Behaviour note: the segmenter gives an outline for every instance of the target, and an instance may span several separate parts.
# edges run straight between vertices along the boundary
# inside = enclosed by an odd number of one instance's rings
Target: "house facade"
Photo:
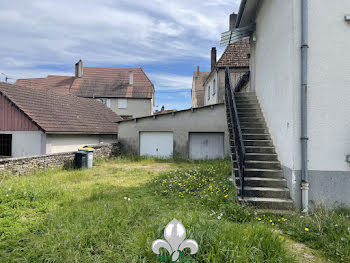
[[[121,120],[121,118],[104,105],[94,100],[82,98],[70,95],[60,95],[56,93],[48,91],[40,91],[31,88],[12,85],[5,83],[0,83],[0,158],[11,158],[33,156],[64,152],[75,151],[79,148],[89,145],[93,145],[115,143],[117,140],[118,125],[114,122]]]
[[[29,87],[41,90],[47,90],[56,92],[64,95],[71,94],[79,97],[95,99],[103,103],[113,111],[124,118],[129,118],[150,115],[153,113],[154,101],[154,86],[142,69],[143,68],[110,68],[84,67],[81,59],[75,66],[75,76],[49,76],[46,78],[22,79],[17,80],[15,84],[21,86]]]
[[[198,67],[197,65],[197,70],[193,73],[193,77],[191,94],[192,100],[192,108],[202,107],[202,106],[206,105],[204,99],[205,98],[204,93],[205,95],[204,83],[210,73],[211,72],[200,71],[199,65]]]
[[[350,206],[350,164],[347,160],[350,150],[350,105],[350,51],[348,43],[350,39],[350,21],[346,17],[350,12],[350,1],[340,0],[335,3],[331,1],[303,0],[280,1],[276,0],[263,1],[251,0],[243,0],[241,4],[237,21],[230,37],[232,43],[240,40],[247,34],[249,39],[251,54],[250,60],[251,84],[248,91],[255,93],[258,100],[279,159],[292,197],[296,205],[307,212],[309,204],[324,204],[329,206],[342,205]]]
[[[194,107],[224,103],[225,91],[225,71],[226,67],[230,68],[232,82],[234,83],[244,75],[249,69],[249,63],[250,49],[248,40],[244,40],[228,45],[224,52],[217,62],[217,51],[215,47],[212,48],[211,53],[211,72],[199,72],[199,69],[194,73],[192,93],[192,106]],[[230,15],[230,31],[234,27],[237,16],[238,15],[234,13]],[[251,84],[247,83],[245,89]],[[198,103],[199,101],[203,104]]]

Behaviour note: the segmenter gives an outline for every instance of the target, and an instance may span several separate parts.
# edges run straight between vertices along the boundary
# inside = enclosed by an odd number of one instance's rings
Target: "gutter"
[[[242,18],[243,14],[247,1],[248,0],[242,0],[241,4],[240,4],[238,16],[236,21],[235,28],[239,28]]]
[[[309,202],[309,193],[308,170],[308,145],[307,122],[307,97],[308,75],[308,16],[308,0],[301,0],[302,4],[301,16],[302,22],[301,20],[302,27],[301,38],[302,42],[301,49],[301,139],[301,188],[302,194],[301,198],[302,206],[302,211],[308,214],[309,208],[308,206]]]

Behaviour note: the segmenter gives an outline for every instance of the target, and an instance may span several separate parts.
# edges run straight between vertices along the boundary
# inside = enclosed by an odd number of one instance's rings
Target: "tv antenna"
[[[12,79],[14,78],[9,78],[6,74],[2,73],[1,74],[5,76],[5,81],[7,84],[8,80]]]

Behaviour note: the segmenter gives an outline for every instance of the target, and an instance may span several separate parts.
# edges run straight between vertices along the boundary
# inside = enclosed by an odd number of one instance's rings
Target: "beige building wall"
[[[64,152],[77,151],[78,149],[88,145],[108,144],[117,142],[117,135],[84,135],[80,134],[76,135],[72,134],[46,134],[46,154],[59,153]]]
[[[100,98],[97,100],[103,100],[107,107],[108,106],[113,111],[119,115],[123,117],[124,116],[137,117],[148,116],[153,114],[154,99],[144,99],[124,98]]]
[[[193,109],[193,111],[189,110],[176,112],[173,114],[156,115],[156,116],[137,119],[136,123],[134,120],[120,122],[118,128],[118,139],[126,153],[139,154],[139,144],[140,146],[139,136],[140,132],[148,132],[152,131],[159,132],[173,132],[174,136],[174,155],[180,155],[185,158],[189,158],[189,132],[224,132],[224,144],[225,156],[229,156],[230,151],[229,136],[226,119],[226,110],[224,104],[216,105]]]

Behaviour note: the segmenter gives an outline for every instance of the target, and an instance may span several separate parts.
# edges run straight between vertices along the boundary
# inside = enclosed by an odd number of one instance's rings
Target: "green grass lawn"
[[[164,239],[163,232],[166,225],[174,218],[182,222],[187,230],[187,238],[196,240],[200,249],[191,262],[296,262],[298,257],[288,244],[287,234],[296,240],[309,244],[335,260],[349,260],[349,254],[343,251],[350,247],[348,236],[344,236],[348,243],[338,250],[339,256],[324,249],[326,241],[331,242],[339,239],[329,237],[328,230],[323,227],[323,233],[328,239],[318,243],[314,241],[317,229],[307,221],[315,218],[302,219],[296,216],[282,217],[254,213],[250,208],[238,206],[235,201],[234,189],[228,178],[231,173],[229,161],[192,162],[180,160],[166,160],[144,159],[133,157],[121,157],[107,161],[98,161],[93,169],[78,171],[66,171],[60,170],[40,172],[24,177],[2,176],[0,180],[0,262],[152,262],[154,255],[151,248],[152,242],[157,239]],[[339,219],[340,231],[345,231],[347,220]],[[310,231],[304,231],[307,225]]]

